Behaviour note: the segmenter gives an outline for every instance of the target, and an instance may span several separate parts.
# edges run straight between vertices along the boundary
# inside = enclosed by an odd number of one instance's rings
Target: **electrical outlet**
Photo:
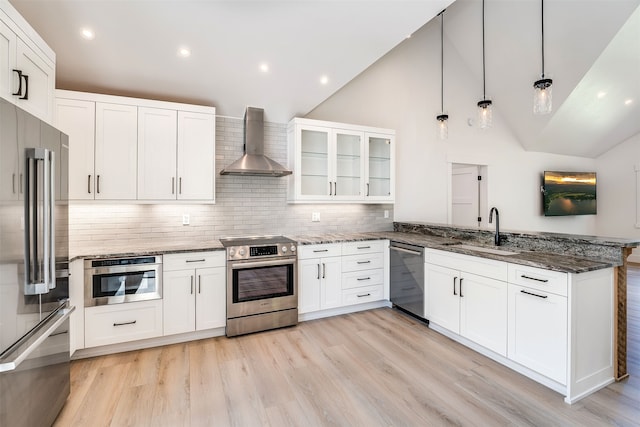
[[[313,212],[312,215],[312,222],[319,222],[320,220],[320,213],[318,212]]]
[[[389,210],[384,210],[384,217],[385,219],[389,218]]]
[[[188,214],[183,214],[182,217],[182,224],[185,225],[189,225],[190,223],[190,215]]]

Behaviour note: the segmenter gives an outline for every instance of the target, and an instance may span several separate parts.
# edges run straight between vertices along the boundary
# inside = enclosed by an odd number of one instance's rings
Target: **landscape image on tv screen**
[[[595,172],[564,172],[544,171],[544,216],[551,216],[574,215],[585,215],[596,214],[596,176]]]

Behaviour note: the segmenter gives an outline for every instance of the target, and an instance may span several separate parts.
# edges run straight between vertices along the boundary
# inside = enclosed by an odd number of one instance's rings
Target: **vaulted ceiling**
[[[281,122],[306,114],[448,6],[445,34],[474,77],[481,82],[481,0],[473,0],[412,0],[275,0],[233,1],[211,0],[9,0],[57,53],[57,84],[59,88],[214,105],[219,114],[240,117],[247,105],[265,108],[265,120]],[[594,158],[640,131],[640,0],[545,0],[545,71],[554,81],[553,114],[542,116],[532,116],[532,83],[540,76],[540,0],[486,0],[486,22],[487,94],[525,149]],[[87,25],[95,31],[95,39],[90,41],[80,38],[80,29]],[[180,58],[176,53],[182,45],[192,50],[190,58]],[[267,73],[258,68],[264,63],[269,64]],[[326,74],[327,84],[319,81]]]

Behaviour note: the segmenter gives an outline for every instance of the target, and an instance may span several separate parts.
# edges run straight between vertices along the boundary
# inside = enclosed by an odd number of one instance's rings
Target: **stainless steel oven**
[[[149,256],[84,260],[85,274],[84,280],[85,286],[85,306],[93,306],[156,299],[162,299],[162,255],[151,255]]]
[[[297,282],[297,259],[295,242],[280,236],[276,237],[262,237],[234,239],[220,239],[227,251],[227,315],[226,336],[233,336],[297,324],[298,311]]]

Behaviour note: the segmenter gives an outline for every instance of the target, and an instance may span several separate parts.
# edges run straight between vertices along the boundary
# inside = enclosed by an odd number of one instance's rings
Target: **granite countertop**
[[[581,273],[621,265],[611,261],[547,252],[500,247],[500,249],[518,253],[511,255],[481,252],[461,247],[460,244],[466,244],[493,249],[498,249],[494,246],[485,245],[476,242],[418,233],[391,231],[383,232],[337,233],[326,233],[315,235],[302,235],[286,236],[302,245],[335,243],[370,240],[391,240],[423,247],[519,264],[568,273]],[[100,253],[76,255],[71,259],[95,259],[111,257],[125,257],[151,255],[224,250],[222,245],[217,239],[206,242],[197,242],[177,244],[173,242],[123,245],[102,248]]]
[[[458,244],[466,244],[493,249],[498,249],[498,247],[482,245],[475,242],[470,242],[444,237],[434,236],[416,233],[398,232],[387,232],[351,233],[340,233],[316,235],[288,236],[302,245],[345,242],[378,239],[386,239],[394,241],[423,247],[508,262],[551,270],[569,273],[580,273],[617,266],[618,264],[605,260],[600,260],[564,255],[559,255],[555,253],[506,248],[499,247],[499,249],[516,252],[514,255],[506,255],[481,252],[463,248]]]

